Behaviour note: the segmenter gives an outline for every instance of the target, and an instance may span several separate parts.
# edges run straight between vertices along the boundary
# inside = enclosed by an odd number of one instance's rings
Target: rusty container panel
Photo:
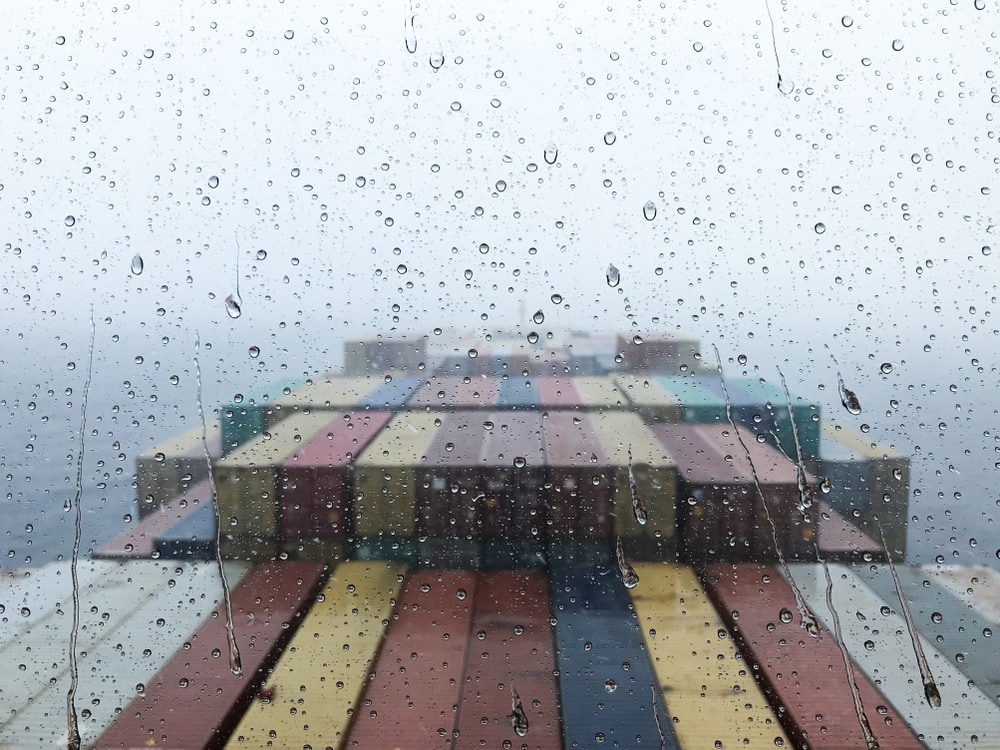
[[[455,750],[510,747],[537,750],[561,750],[561,730],[553,627],[550,623],[551,609],[549,586],[544,573],[503,571],[480,575],[470,633],[469,653],[463,678]],[[518,694],[529,729],[523,737],[516,734],[512,721],[512,689]]]
[[[548,535],[551,542],[610,540],[613,528],[612,509],[613,476],[608,457],[588,415],[584,413],[553,411],[543,421],[548,479],[547,483]]]
[[[367,750],[393,750],[404,747],[414,750],[436,750],[451,740],[457,727],[463,680],[463,669],[471,646],[476,642],[471,633],[472,607],[476,598],[477,580],[475,574],[467,572],[421,570],[408,575],[395,607],[394,616],[373,669],[353,725],[343,747],[348,749]]]
[[[234,618],[237,622],[242,672],[237,676],[229,667],[225,610],[221,606],[188,640],[190,648],[180,649],[99,739],[95,747],[105,749],[128,747],[174,748],[197,748],[220,747],[229,736],[285,646],[294,633],[322,583],[324,569],[320,564],[269,562],[253,569],[232,592],[231,601]]]
[[[475,506],[485,472],[480,459],[482,441],[486,431],[487,415],[481,412],[455,412],[443,415],[443,421],[427,448],[427,460],[418,472],[416,498],[418,536],[430,539],[457,540],[470,540],[477,538]]]
[[[339,539],[345,537],[349,507],[349,470],[353,461],[378,434],[391,418],[391,413],[382,411],[355,411],[334,419],[281,464],[279,476],[281,535],[286,540]]]

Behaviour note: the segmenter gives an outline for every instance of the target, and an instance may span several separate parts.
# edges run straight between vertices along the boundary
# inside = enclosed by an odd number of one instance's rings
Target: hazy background
[[[84,550],[118,533],[132,509],[134,458],[162,439],[197,423],[196,338],[207,410],[281,376],[318,374],[340,363],[343,337],[442,329],[442,336],[531,330],[534,310],[546,312],[542,331],[683,331],[719,348],[727,375],[775,378],[780,365],[793,392],[821,401],[825,413],[912,455],[910,559],[999,565],[996,300],[998,255],[994,188],[998,165],[996,1],[862,4],[610,4],[605,3],[269,3],[41,3],[0,10],[0,218],[5,252],[0,271],[0,451],[3,566],[41,564],[68,552],[73,520],[62,505],[74,492],[92,307],[96,331],[84,461]],[[856,418],[839,406],[832,352],[865,410]],[[223,301],[238,288],[243,313],[231,318]],[[620,288],[604,282],[609,262],[623,271]]]

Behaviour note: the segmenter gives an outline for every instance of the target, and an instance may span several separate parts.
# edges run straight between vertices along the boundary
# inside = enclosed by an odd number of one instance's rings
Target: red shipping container
[[[409,575],[394,611],[394,615],[344,747],[362,750],[394,750],[403,747],[413,750],[436,750],[447,745],[457,726],[463,671],[472,640],[470,630],[477,582],[475,574],[466,572],[421,570]]]
[[[370,411],[358,411],[339,416],[284,462],[278,470],[281,535],[287,540],[340,539],[346,535],[347,504],[349,496],[349,470],[352,462],[393,416],[390,412]]]
[[[570,541],[574,540],[605,541],[610,539],[612,532],[613,485],[609,459],[586,414],[553,410],[543,421],[546,457],[548,468],[547,495],[549,540],[554,541]]]
[[[537,750],[562,750],[555,656],[555,649],[548,582],[544,574],[504,571],[480,576],[472,622],[471,639],[459,710],[457,739],[454,744],[455,750],[510,747]],[[519,697],[528,725],[527,735],[519,736],[515,731],[512,722],[512,686]]]

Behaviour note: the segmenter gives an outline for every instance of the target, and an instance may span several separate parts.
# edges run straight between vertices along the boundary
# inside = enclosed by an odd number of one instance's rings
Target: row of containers
[[[740,383],[727,383],[729,416],[724,398],[709,408],[710,387],[688,378],[669,382],[620,376],[616,379],[538,379],[532,386],[566,408],[466,409],[458,394],[508,381],[460,379],[444,397],[418,384],[401,411],[381,408],[385,385],[403,386],[398,380],[383,382],[354,409],[345,410],[345,396],[297,408],[279,398],[258,435],[225,453],[226,421],[210,429],[207,443],[199,428],[140,457],[138,472],[144,524],[172,524],[154,533],[143,525],[111,543],[101,554],[134,556],[155,537],[158,554],[181,557],[215,554],[215,515],[210,498],[217,496],[221,551],[224,557],[256,560],[283,554],[299,559],[386,558],[446,567],[541,567],[557,546],[621,541],[631,559],[737,560],[811,559],[855,554],[903,559],[905,551],[908,463],[902,456],[860,434],[816,419],[793,402],[791,411],[770,407],[758,397],[753,408],[734,397]],[[322,385],[357,392],[365,379],[329,378]],[[580,394],[595,394],[605,408],[580,408]],[[633,489],[648,518],[640,524],[634,508]],[[780,442],[791,434],[791,452]],[[810,457],[793,462],[788,453]]]
[[[1000,654],[989,639],[1000,627],[1000,575],[986,569],[900,566],[792,563],[783,569],[756,564],[713,564],[700,572],[677,563],[636,563],[639,584],[627,590],[607,554],[590,565],[560,560],[546,574],[529,571],[410,570],[400,562],[350,561],[330,567],[311,562],[226,563],[235,643],[242,670],[232,670],[223,593],[215,563],[81,561],[78,572],[82,599],[76,701],[83,748],[209,748],[318,747],[369,750],[501,747],[553,750],[606,747],[715,748],[1000,748]],[[66,695],[74,676],[63,658],[72,613],[60,603],[71,595],[69,563],[57,563],[26,577],[0,579],[0,599],[22,614],[0,621],[0,648],[11,668],[4,684],[0,746],[32,749],[67,746]],[[942,705],[929,708],[913,644],[919,644]],[[802,609],[816,618],[815,637],[802,628]],[[893,575],[909,605],[912,624],[905,622]]]
[[[416,335],[346,341],[344,345],[344,372],[349,375],[362,375],[390,371],[397,373],[424,372],[448,376],[495,377],[507,375],[538,376],[575,376],[602,375],[624,371],[652,373],[663,375],[697,374],[707,370],[700,357],[698,340],[677,334],[653,334],[640,337],[634,334],[597,336],[574,334],[549,335],[532,343],[524,337],[492,337],[487,341],[471,337],[457,340],[431,341],[427,336]]]

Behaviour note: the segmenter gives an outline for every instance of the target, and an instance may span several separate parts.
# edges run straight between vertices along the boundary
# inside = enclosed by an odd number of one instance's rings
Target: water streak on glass
[[[908,605],[897,574],[894,562],[889,552],[883,529],[880,522],[876,519],[882,543],[885,550],[890,571],[907,629],[915,654],[923,685],[925,698],[931,707],[938,708],[942,706],[942,697],[925,655]]]
[[[221,521],[217,489],[207,439],[207,426],[202,396],[202,378],[199,355],[200,347],[200,334],[196,334],[194,359],[196,374],[198,410],[202,429],[202,445],[205,459],[208,466],[208,475],[210,481],[215,519],[215,552],[217,565],[223,589],[226,613],[226,623],[230,668],[233,674],[238,675],[242,673],[241,659],[234,628],[230,590],[221,554]]]
[[[872,731],[870,723],[864,708],[859,689],[857,685],[853,664],[847,653],[847,649],[843,640],[839,616],[833,604],[832,591],[832,579],[826,561],[819,557],[819,550],[817,544],[816,551],[822,565],[826,581],[826,602],[831,613],[835,639],[842,656],[849,686],[858,720],[866,742],[867,750],[880,750],[880,746]]]
[[[641,525],[645,525],[648,519],[648,515],[644,504],[639,494],[633,470],[632,461],[631,446],[628,447],[628,473],[630,493],[633,510],[636,520]]]
[[[73,609],[69,648],[69,668],[71,679],[66,701],[68,746],[69,750],[79,750],[81,743],[75,700],[79,682],[77,644],[80,619],[80,606],[78,565],[82,531],[82,513],[81,504],[83,489],[83,464],[85,452],[86,419],[87,405],[93,370],[93,359],[96,333],[93,310],[91,306],[90,317],[90,336],[88,356],[88,370],[83,392],[79,433],[79,450],[77,458],[77,467],[75,501],[74,540],[71,565],[71,574],[73,594]]]
[[[738,441],[743,449],[754,480],[755,487],[765,512],[781,571],[792,590],[800,617],[801,627],[814,638],[819,637],[820,632],[817,619],[806,604],[801,592],[792,575],[778,540],[777,529],[768,506],[750,453],[733,416],[730,397],[726,383],[722,373],[721,359],[717,347],[713,344],[718,365],[719,376],[725,399],[727,418],[733,430]]]

